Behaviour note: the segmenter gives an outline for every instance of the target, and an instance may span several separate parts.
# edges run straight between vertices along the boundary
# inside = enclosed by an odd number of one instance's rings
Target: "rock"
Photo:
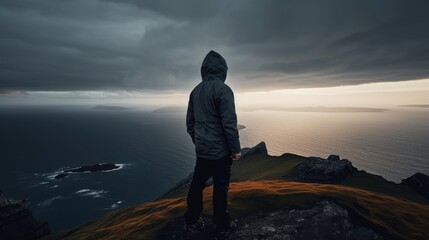
[[[239,124],[237,124],[237,129],[240,130],[247,128],[246,127],[246,126]]]
[[[69,175],[65,173],[62,173],[58,174],[53,178],[58,179],[62,179],[68,176]]]
[[[402,180],[402,183],[405,183],[415,190],[417,192],[426,198],[429,199],[429,176],[425,174],[421,173],[417,173],[413,175],[404,180]]]
[[[331,155],[326,159],[328,160],[335,161],[339,161],[340,159],[341,158],[337,155]]]
[[[232,235],[227,239],[250,239],[267,240],[288,239],[301,240],[312,239],[316,240],[329,239],[383,239],[376,233],[370,229],[354,225],[348,214],[348,211],[342,208],[336,204],[328,201],[323,201],[311,208],[307,209],[281,210],[270,212],[260,210],[251,215],[239,220],[240,228]]]
[[[64,172],[72,172],[76,173],[83,172],[91,172],[106,171],[116,169],[120,167],[115,164],[109,163],[101,163],[99,164],[87,165],[76,168],[68,169],[64,170]]]
[[[306,182],[329,183],[333,183],[338,182],[344,179],[348,176],[357,171],[357,169],[353,166],[351,162],[345,159],[341,160],[339,156],[335,155],[332,155],[325,159],[317,157],[309,157],[303,162],[296,166],[292,172],[291,176],[292,180],[297,181]]]
[[[55,179],[62,179],[68,176],[69,174],[67,173],[81,173],[90,172],[90,173],[94,172],[107,171],[116,169],[120,168],[120,166],[116,164],[108,163],[98,163],[100,164],[86,165],[76,168],[66,169],[64,170],[60,173],[54,176]]]
[[[283,209],[274,211],[260,210],[254,212],[242,218],[236,220],[238,227],[237,231],[231,235],[228,239],[245,240],[251,239],[264,240],[277,240],[284,239],[305,240],[309,239],[322,240],[326,239],[351,240],[363,239],[370,240],[377,240],[383,238],[371,229],[361,226],[355,225],[349,215],[347,210],[332,202],[327,201],[323,201],[310,208],[306,209],[295,209],[289,210]],[[169,223],[158,235],[158,239],[181,239],[182,229],[184,222],[183,218],[179,218]],[[206,222],[206,229],[200,233],[196,234],[192,239],[212,239],[215,231],[211,218],[203,218]]]
[[[6,239],[10,240],[21,239],[35,239],[49,234],[50,230],[49,226],[47,222],[41,222],[33,218],[32,213],[26,206],[25,201],[19,201],[8,198],[3,195],[0,190],[0,239]]]
[[[241,153],[242,157],[244,157],[257,154],[263,154],[267,155],[268,154],[265,142],[261,141],[263,142],[261,142],[253,147],[249,148],[243,148],[241,149]]]

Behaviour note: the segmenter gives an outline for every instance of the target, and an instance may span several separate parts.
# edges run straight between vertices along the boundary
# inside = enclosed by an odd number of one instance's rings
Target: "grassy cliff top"
[[[348,210],[353,220],[361,225],[367,225],[388,237],[387,239],[395,238],[400,239],[429,239],[429,201],[405,184],[397,184],[386,180],[379,176],[360,171],[354,173],[336,184],[326,184],[295,182],[290,179],[291,173],[298,164],[304,162],[308,158],[288,153],[279,156],[272,156],[262,153],[250,155],[239,161],[233,163],[230,189],[229,194],[229,208],[234,218],[241,217],[260,209],[281,209],[304,208],[310,207],[323,199],[331,200]],[[160,199],[133,207],[128,207],[111,212],[92,222],[77,227],[65,234],[61,232],[44,239],[53,239],[57,236],[62,236],[66,239],[156,239],[157,234],[171,221],[182,216],[186,207],[185,197],[188,187],[184,185],[179,185]],[[204,189],[204,215],[211,216],[212,187]]]
[[[259,181],[245,181],[231,184],[229,199],[230,203],[229,208],[235,217],[240,217],[262,208],[272,209],[297,208],[309,207],[322,199],[329,199],[348,209],[355,220],[367,224],[389,236],[401,239],[429,239],[429,205],[415,202],[401,198],[341,185],[291,182],[280,180],[263,180]],[[135,207],[122,209],[108,214],[97,220],[80,227],[68,234],[65,239],[155,239],[157,233],[170,221],[183,215],[186,205],[184,196],[177,198],[169,198],[143,204]],[[204,193],[204,208],[203,213],[209,215],[211,211],[212,188],[208,187]]]

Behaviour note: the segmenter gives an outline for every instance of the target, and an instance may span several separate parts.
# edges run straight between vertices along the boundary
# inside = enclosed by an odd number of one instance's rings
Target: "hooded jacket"
[[[195,150],[198,157],[209,159],[219,159],[234,153],[239,153],[241,149],[239,139],[239,135],[237,127],[237,118],[235,109],[234,96],[233,92],[229,86],[224,83],[226,79],[228,67],[224,58],[218,53],[214,51],[210,51],[206,56],[202,63],[201,70],[202,81],[193,89],[189,97],[186,121],[187,131],[191,137],[195,145]]]

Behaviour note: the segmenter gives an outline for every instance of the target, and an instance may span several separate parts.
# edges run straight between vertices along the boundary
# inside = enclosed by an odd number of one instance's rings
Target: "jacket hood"
[[[218,53],[212,50],[206,55],[206,56],[203,61],[201,68],[201,72],[202,80],[204,81],[214,79],[219,79],[225,82],[226,77],[228,68],[225,59]]]

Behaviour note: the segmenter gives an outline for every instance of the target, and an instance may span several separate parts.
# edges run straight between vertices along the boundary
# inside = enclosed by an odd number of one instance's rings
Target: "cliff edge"
[[[426,196],[426,178],[419,175],[417,181],[404,181],[399,184],[388,181],[381,177],[355,168],[351,162],[336,155],[331,155],[326,158],[314,157],[305,157],[289,153],[278,156],[268,155],[265,143],[261,143],[252,148],[242,149],[243,159],[233,163],[229,199],[229,208],[240,229],[228,239],[383,239],[429,239],[429,202]],[[155,201],[114,211],[92,222],[81,225],[62,235],[62,239],[182,239],[183,214],[186,208],[186,195],[192,173],[165,194]],[[212,183],[208,180],[204,195],[204,204],[203,217],[210,223],[212,208],[211,204],[212,194]],[[208,228],[193,239],[213,239],[213,227],[209,224]]]
[[[32,213],[27,207],[25,201],[20,201],[12,199],[7,197],[0,191],[0,239],[15,240],[25,239],[28,240],[32,239],[36,239],[49,234],[50,230],[48,223],[39,221],[32,217]]]

